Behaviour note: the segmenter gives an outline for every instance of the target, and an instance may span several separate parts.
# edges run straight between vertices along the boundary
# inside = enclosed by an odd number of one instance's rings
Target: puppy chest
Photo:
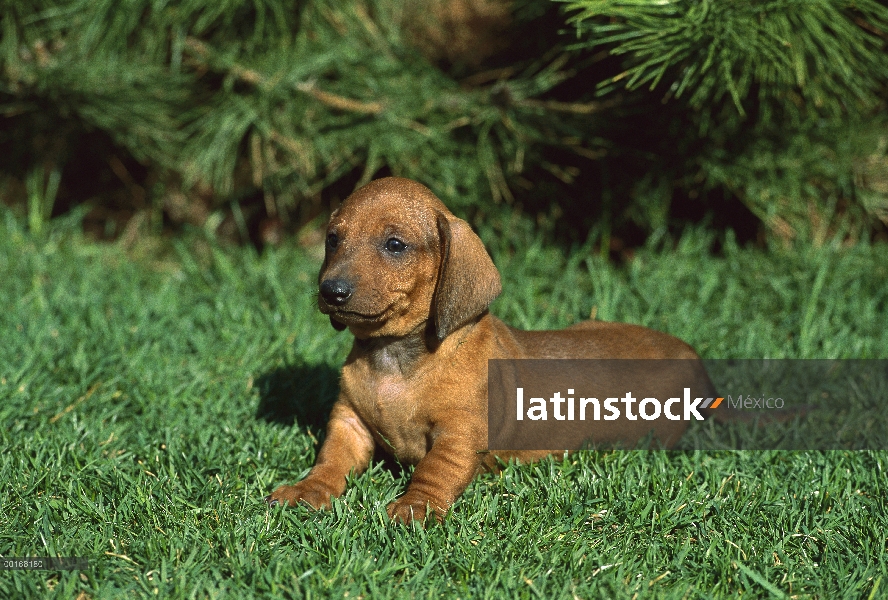
[[[401,378],[391,377],[378,377],[363,381],[358,387],[358,394],[352,395],[355,407],[361,415],[380,447],[401,461],[412,464],[417,462],[428,453],[430,425],[426,412],[418,401],[416,391]]]

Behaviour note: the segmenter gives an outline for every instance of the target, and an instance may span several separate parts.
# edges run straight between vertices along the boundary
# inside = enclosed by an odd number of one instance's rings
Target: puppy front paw
[[[388,505],[387,509],[387,513],[393,521],[408,524],[415,521],[420,524],[424,523],[428,515],[432,515],[437,522],[441,522],[448,509],[440,507],[436,501],[424,495],[408,491],[405,495],[399,498],[394,502]]]
[[[271,494],[265,497],[266,502],[272,507],[281,504],[289,506],[293,506],[301,502],[315,509],[330,508],[333,492],[324,482],[309,478],[292,485],[284,485],[279,487]]]

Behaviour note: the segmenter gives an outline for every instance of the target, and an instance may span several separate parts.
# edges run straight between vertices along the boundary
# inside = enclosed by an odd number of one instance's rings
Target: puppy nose
[[[335,306],[341,306],[346,303],[353,293],[353,289],[349,282],[341,279],[329,279],[323,281],[320,286],[320,292],[325,301],[329,304]]]

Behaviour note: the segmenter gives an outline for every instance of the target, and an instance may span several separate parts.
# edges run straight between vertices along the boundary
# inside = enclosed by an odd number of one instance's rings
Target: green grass
[[[323,434],[324,410],[336,395],[338,370],[350,343],[347,333],[336,333],[313,305],[318,257],[297,247],[264,252],[219,247],[195,234],[157,252],[88,243],[57,223],[35,238],[7,214],[0,217],[0,555],[19,556],[89,556],[90,568],[84,572],[0,571],[0,597],[344,597],[372,597],[879,598],[888,597],[887,452],[587,452],[476,479],[442,525],[424,530],[389,525],[383,507],[403,490],[410,473],[379,464],[355,480],[330,512],[268,509],[262,498],[277,485],[300,479],[310,467]],[[602,262],[580,248],[566,255],[517,225],[484,232],[503,275],[505,292],[492,309],[512,324],[526,328],[559,327],[597,312],[598,318],[639,323],[673,333],[692,343],[706,357],[888,357],[888,246],[754,251],[725,240],[723,256],[710,256],[711,234],[689,231],[676,246],[647,247],[624,269]]]

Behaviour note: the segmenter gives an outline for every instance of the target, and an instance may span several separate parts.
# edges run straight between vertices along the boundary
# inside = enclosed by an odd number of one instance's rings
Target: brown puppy
[[[496,459],[530,461],[544,457],[548,451],[487,452],[488,358],[698,358],[691,347],[674,337],[634,325],[587,321],[561,331],[519,332],[488,313],[488,307],[501,291],[499,274],[482,244],[467,223],[455,217],[427,187],[405,178],[387,178],[374,181],[354,192],[331,217],[327,230],[326,255],[319,277],[319,306],[338,330],[348,328],[356,340],[342,370],[340,396],[332,409],[325,442],[309,475],[298,484],[281,486],[265,499],[271,504],[304,502],[316,508],[326,507],[346,489],[346,476],[367,469],[377,444],[403,462],[417,465],[406,493],[387,507],[388,516],[402,521],[423,520],[430,510],[440,519],[479,471],[496,467]],[[687,424],[681,421],[636,422],[623,439],[638,440],[652,429],[668,445],[678,440]]]

